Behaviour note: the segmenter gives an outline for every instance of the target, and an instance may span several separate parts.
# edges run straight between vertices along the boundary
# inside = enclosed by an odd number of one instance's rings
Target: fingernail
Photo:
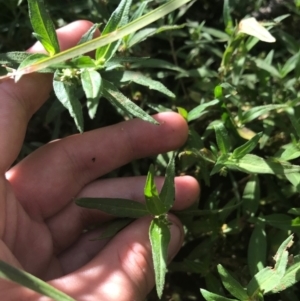
[[[168,260],[169,262],[173,259],[180,249],[182,245],[183,241],[183,237],[184,235],[182,226],[178,219],[174,220],[174,218],[173,216],[170,220],[171,224],[172,223],[170,227],[171,238],[168,250]]]

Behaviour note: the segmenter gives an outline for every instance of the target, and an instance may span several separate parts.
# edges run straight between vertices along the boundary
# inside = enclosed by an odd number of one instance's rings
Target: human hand
[[[137,119],[58,140],[45,145],[8,170],[20,151],[28,121],[48,97],[51,87],[51,76],[47,74],[32,74],[21,78],[17,85],[10,81],[0,83],[0,259],[16,267],[21,268],[47,281],[52,285],[80,301],[107,300],[143,300],[154,285],[154,275],[151,251],[148,235],[150,219],[146,217],[136,220],[108,241],[89,242],[89,238],[97,237],[103,230],[103,226],[87,233],[82,233],[88,226],[108,221],[112,217],[98,211],[81,208],[74,204],[74,197],[111,197],[131,199],[144,202],[143,189],[146,177],[123,178],[96,180],[101,176],[135,159],[169,151],[179,147],[186,141],[188,130],[186,123],[177,113],[165,113],[154,116],[162,125],[157,126]],[[175,178],[176,198],[173,210],[181,210],[188,207],[199,197],[199,184],[192,178],[188,176]],[[10,301],[25,301],[50,300],[27,289],[5,280],[0,280],[0,292],[1,300]],[[61,47],[65,49],[74,46],[91,25],[88,21],[78,21],[58,30]],[[169,258],[172,259],[181,246],[183,239],[182,225],[175,216],[169,215],[172,222]],[[158,187],[162,185],[163,178],[157,178]],[[36,45],[33,51],[41,51],[41,45]]]

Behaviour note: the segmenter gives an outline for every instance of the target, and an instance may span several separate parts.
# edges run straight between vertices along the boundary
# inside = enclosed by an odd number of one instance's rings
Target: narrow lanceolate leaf
[[[105,35],[114,31],[126,24],[128,23],[128,17],[131,4],[132,0],[122,0],[119,4],[115,11],[112,14],[105,27],[102,32],[102,35]],[[120,40],[99,48],[97,49],[96,54],[96,59],[99,63],[107,61],[114,55],[118,48],[122,40],[120,38]]]
[[[216,139],[218,146],[220,150],[223,155],[228,154],[230,149],[230,143],[228,134],[222,122],[219,123],[214,126],[214,127],[216,135]]]
[[[159,298],[161,298],[163,291],[165,281],[165,277],[167,270],[167,257],[168,247],[170,240],[170,231],[167,219],[165,218],[154,218],[150,224],[149,235],[152,249],[152,253],[155,275],[155,280],[157,293]]]
[[[224,286],[230,294],[240,300],[248,300],[248,296],[245,290],[239,282],[226,270],[223,266],[219,264],[217,267],[218,268],[218,272],[221,278],[222,282]]]
[[[100,210],[104,212],[118,217],[137,218],[142,217],[149,214],[149,213],[145,205],[131,200],[126,199],[114,198],[80,198],[74,202],[79,206],[87,208]]]
[[[154,124],[158,125],[159,123],[154,119],[138,106],[130,100],[124,95],[111,83],[103,79],[102,82],[102,90],[103,96],[115,106],[121,109],[125,112],[136,117]]]
[[[49,54],[51,56],[59,52],[60,50],[55,28],[51,19],[45,7],[43,0],[28,0],[29,10],[29,14],[30,20],[36,36],[39,41],[41,42],[45,49]]]
[[[110,71],[112,72],[107,72],[106,75],[110,79],[117,84],[124,83],[134,82],[140,85],[146,86],[150,89],[158,91],[172,98],[175,98],[175,94],[168,89],[161,83],[159,81],[153,80],[149,78],[138,72],[128,71]]]
[[[91,40],[92,40],[97,29],[99,28],[100,24],[97,23],[93,25],[81,38],[77,44],[78,45],[82,44]]]
[[[231,34],[233,27],[233,23],[230,12],[229,0],[224,0],[223,9],[223,18],[226,32],[229,34]]]
[[[279,285],[272,290],[272,293],[277,293],[290,287],[300,281],[300,257],[299,255],[292,258],[292,263],[288,268],[285,273],[285,274],[281,280]]]
[[[240,301],[236,299],[232,299],[224,297],[220,295],[218,295],[214,293],[212,293],[204,289],[200,289],[202,295],[206,301]]]
[[[173,205],[175,198],[175,186],[174,182],[175,174],[175,153],[174,153],[171,158],[168,164],[165,176],[165,180],[159,196],[167,211],[166,212],[170,210]]]
[[[247,287],[247,291],[248,295],[252,298],[261,292],[267,293],[273,290],[280,282],[282,278],[282,275],[278,274],[274,269],[270,267],[266,267],[259,272],[252,278]]]
[[[146,205],[149,212],[151,214],[155,216],[167,213],[168,210],[163,203],[159,196],[157,188],[155,183],[154,180],[155,175],[154,174],[154,168],[152,164],[149,169],[144,189],[144,194],[146,201]]]
[[[201,104],[198,106],[197,106],[188,113],[188,118],[187,116],[188,122],[189,122],[199,118],[203,115],[204,115],[206,111],[205,110],[210,107],[219,104],[220,100],[216,99],[211,101],[210,101],[206,103]]]
[[[265,267],[266,260],[267,256],[267,242],[265,230],[265,224],[262,222],[257,221],[255,225],[255,227],[251,235],[248,247],[248,256],[247,256],[250,273],[252,277]]]
[[[293,235],[290,235],[280,246],[277,251],[274,257],[273,257],[276,262],[274,268],[278,274],[279,274],[283,277],[286,271],[288,260],[288,254],[289,256],[287,249],[291,247],[293,243]]]
[[[76,300],[53,287],[47,283],[32,275],[22,270],[20,270],[10,265],[3,261],[0,261],[0,277],[7,280],[12,281],[20,285],[28,288],[38,293],[49,297],[53,300],[58,301],[74,301]]]
[[[87,98],[87,102],[88,112],[91,119],[95,117],[97,110],[99,102],[99,100],[101,92],[101,85],[102,81],[100,73],[94,70],[85,69],[81,74],[81,81],[83,89]]]
[[[243,157],[247,154],[249,153],[255,148],[263,134],[262,132],[260,133],[259,133],[253,137],[251,139],[241,146],[237,148],[233,151],[233,158],[238,159],[242,158]]]
[[[245,111],[242,115],[241,119],[240,120],[241,123],[247,123],[262,115],[269,113],[272,110],[276,110],[289,108],[287,104],[280,104],[278,105],[274,104],[270,104],[272,105],[268,105],[258,106],[254,107],[249,110]]]
[[[74,120],[78,130],[83,133],[84,127],[83,116],[81,103],[80,102],[78,98],[76,86],[72,84],[65,82],[55,80],[54,79],[53,84],[54,91],[58,99],[63,105],[63,106],[67,108],[71,116]]]
[[[247,154],[242,158],[237,160],[229,157],[225,160],[224,160],[223,164],[230,169],[245,172],[251,174],[255,173],[262,174],[273,174],[280,175],[284,176],[288,174],[299,173],[300,171],[300,166],[296,165],[289,164],[288,162],[282,162],[278,160],[274,159],[264,159],[255,155],[251,154]]]
[[[17,52],[0,53],[0,65],[5,65],[16,69],[20,64],[23,61],[28,57],[32,55],[32,53],[24,52],[19,52],[15,51]]]
[[[242,197],[243,205],[243,212],[248,216],[255,216],[259,206],[260,198],[260,186],[259,177],[256,175],[252,175],[248,181],[244,189]]]

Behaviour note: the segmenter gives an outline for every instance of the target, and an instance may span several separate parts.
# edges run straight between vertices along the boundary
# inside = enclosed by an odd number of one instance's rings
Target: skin
[[[51,90],[51,74],[32,74],[24,77],[16,84],[9,80],[0,84],[0,255],[0,259],[16,267],[21,268],[35,275],[80,301],[113,300],[131,301],[144,299],[154,285],[154,275],[148,233],[150,219],[147,217],[136,220],[110,240],[91,242],[90,239],[96,237],[103,231],[103,227],[93,231],[83,234],[82,230],[95,223],[101,224],[113,218],[99,211],[77,207],[73,201],[75,197],[119,197],[131,199],[140,202],[144,202],[143,191],[145,177],[96,180],[101,176],[133,160],[173,150],[183,145],[187,138],[188,130],[186,122],[176,113],[162,113],[154,116],[162,125],[156,126],[137,119],[76,135],[52,142],[40,148],[16,165],[10,168],[21,148],[29,119],[47,99]],[[197,181],[191,177],[185,176],[175,178],[176,198],[173,210],[182,210],[190,206],[198,199],[200,191]],[[49,299],[6,280],[0,280],[0,294],[2,300],[11,301],[45,301]],[[66,49],[76,44],[80,38],[92,24],[86,21],[77,21],[57,31],[62,49]],[[168,252],[170,260],[176,255],[183,241],[183,230],[180,221],[170,213],[171,227],[171,240]],[[36,44],[29,51],[43,51],[41,45]],[[161,187],[164,178],[156,178],[157,185]]]

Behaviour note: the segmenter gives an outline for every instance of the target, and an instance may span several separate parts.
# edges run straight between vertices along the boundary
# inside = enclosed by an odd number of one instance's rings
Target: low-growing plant
[[[89,117],[94,118],[101,105],[100,97],[106,98],[124,117],[133,116],[155,123],[148,112],[176,110],[188,121],[190,132],[186,145],[179,152],[178,164],[174,167],[174,156],[159,155],[155,161],[156,169],[150,167],[145,187],[145,205],[128,200],[102,199],[76,199],[78,205],[102,210],[123,218],[112,222],[101,238],[112,236],[135,218],[149,214],[153,217],[149,232],[152,247],[158,295],[166,300],[252,300],[298,300],[299,290],[295,284],[300,281],[299,248],[299,213],[300,153],[299,144],[300,132],[299,87],[300,63],[299,56],[300,42],[293,29],[299,20],[299,5],[290,1],[286,5],[292,15],[282,15],[259,22],[248,14],[262,5],[262,0],[251,3],[226,0],[222,2],[223,14],[219,19],[213,13],[220,1],[192,1],[176,14],[168,14],[167,24],[135,31],[160,18],[156,11],[148,11],[146,2],[140,1],[135,7],[136,11],[130,15],[130,1],[123,0],[107,22],[99,38],[93,38],[99,24],[95,25],[73,49],[62,52],[58,49],[54,28],[41,1],[29,1],[30,16],[41,15],[32,25],[49,55],[13,52],[0,56],[3,78],[13,77],[17,79],[29,72],[54,72],[54,90],[61,103],[55,101],[50,108],[51,115],[60,114],[65,107],[74,118],[78,131],[84,131],[82,106],[86,106]],[[170,235],[167,215],[174,201],[174,174],[192,174],[202,183],[202,200],[199,205],[177,214],[185,225],[186,239],[183,247],[175,261],[169,267],[170,275],[165,281],[166,268],[166,252]],[[123,87],[131,82],[156,90],[168,97],[165,101],[149,101],[148,96],[133,84],[132,92],[143,96],[147,101],[142,103],[143,109],[125,96]],[[163,47],[156,57],[138,56],[138,46],[147,38],[159,32]],[[29,276],[1,263],[1,276],[26,285]],[[159,194],[154,183],[154,175],[163,173],[167,169],[164,187]],[[58,300],[72,300],[47,287],[40,292]],[[163,5],[166,13],[190,1],[170,1]],[[133,173],[142,173],[146,170],[136,162],[132,165]],[[97,48],[94,59],[84,53]],[[186,15],[184,25],[176,25],[179,18]],[[243,14],[247,17],[236,22],[235,17]],[[86,104],[80,98],[83,94],[86,98]],[[157,299],[150,294],[149,300]],[[163,294],[164,281],[167,285]],[[76,92],[83,87],[83,93]],[[191,5],[196,9],[188,10]],[[284,27],[287,21],[290,27]]]

